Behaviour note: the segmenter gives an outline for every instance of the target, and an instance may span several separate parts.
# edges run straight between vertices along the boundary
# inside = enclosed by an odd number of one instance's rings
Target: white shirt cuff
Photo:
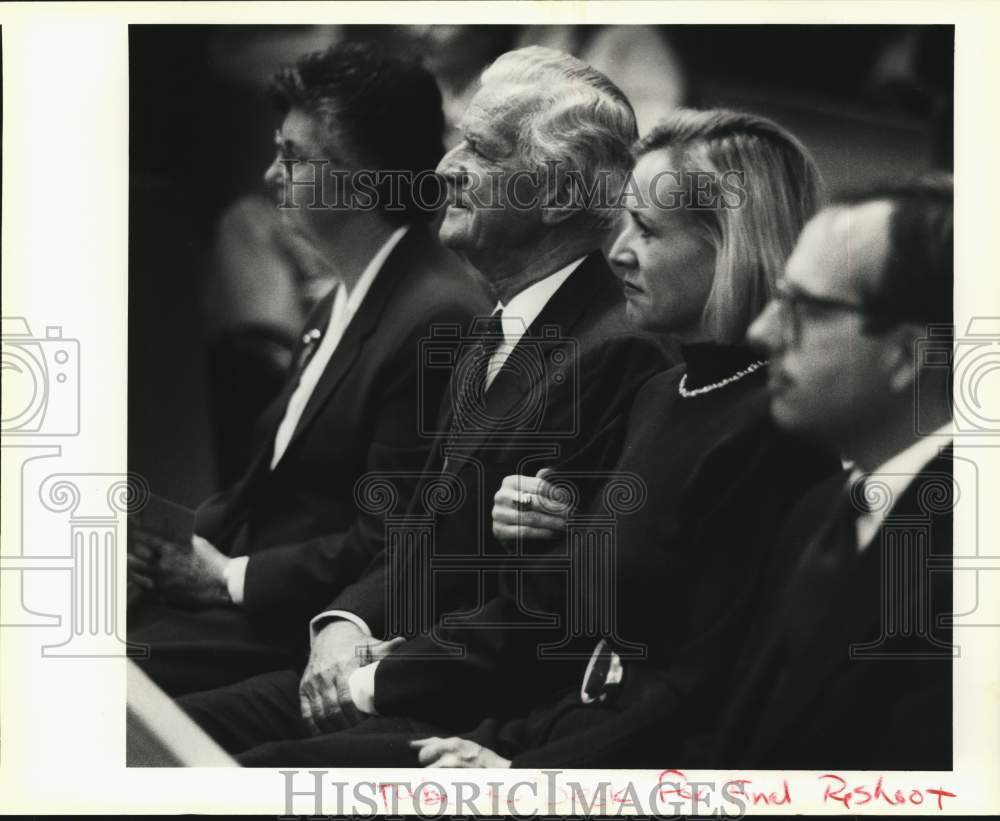
[[[244,601],[245,581],[249,556],[241,556],[230,559],[226,565],[225,574],[226,587],[232,602],[238,606],[242,605]]]
[[[372,715],[378,715],[374,702],[376,670],[380,662],[375,662],[359,668],[350,674],[348,682],[351,699],[358,710],[364,713]]]
[[[310,634],[310,645],[319,631],[329,622],[335,620],[346,620],[352,623],[360,629],[365,636],[372,637],[372,633],[365,621],[358,616],[347,611],[335,610],[321,612],[309,622]]]

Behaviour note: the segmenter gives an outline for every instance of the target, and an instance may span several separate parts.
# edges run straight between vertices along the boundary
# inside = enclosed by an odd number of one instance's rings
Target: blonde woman
[[[662,765],[685,736],[681,719],[696,716],[702,733],[725,691],[730,654],[738,649],[747,623],[770,594],[764,568],[784,514],[806,489],[837,468],[836,459],[779,431],[768,418],[767,363],[744,343],[748,326],[768,302],[802,226],[819,206],[820,180],[812,160],[794,136],[767,119],[735,112],[678,110],[636,145],[632,182],[623,203],[627,219],[609,255],[626,294],[629,315],[636,325],[679,341],[685,363],[652,378],[639,393],[631,410],[619,471],[641,476],[647,493],[646,506],[617,524],[617,590],[602,591],[617,600],[614,632],[596,645],[588,663],[578,663],[576,682],[563,682],[565,693],[513,720],[489,720],[463,737],[429,737],[411,742],[421,765],[463,767],[652,767]],[[575,512],[560,500],[558,465],[543,477],[508,476],[496,498],[493,514],[495,535],[513,542],[526,537],[559,539]],[[536,686],[550,679],[539,660],[537,675],[507,662],[499,687],[526,680]]]
[[[462,692],[441,693],[462,707],[449,727],[418,714],[374,716],[347,730],[313,738],[274,742],[245,751],[239,761],[249,766],[443,766],[470,767],[539,766],[656,766],[666,759],[640,741],[655,719],[666,722],[675,711],[713,704],[725,682],[726,650],[736,647],[765,583],[761,572],[783,514],[806,488],[837,468],[837,460],[778,431],[769,420],[765,362],[743,343],[748,325],[767,302],[800,228],[817,207],[820,180],[810,157],[792,136],[768,120],[729,111],[678,111],[636,146],[634,172],[622,202],[626,220],[608,255],[626,293],[629,316],[636,325],[680,342],[685,364],[657,374],[641,388],[629,413],[619,471],[641,477],[647,503],[618,522],[615,587],[592,592],[618,600],[613,630],[567,647],[578,659],[562,663],[539,657],[538,646],[555,638],[541,630],[509,629],[498,642],[498,630],[460,630],[465,656],[432,663],[463,667],[440,681],[462,681]],[[548,537],[558,553],[568,519],[576,513],[561,502],[557,489],[572,472],[572,465],[555,463],[541,477],[508,476],[495,497],[494,535],[513,544],[524,537]],[[552,584],[544,573],[529,573],[487,602],[492,622],[566,607],[565,582]],[[456,726],[471,704],[479,709],[480,726]],[[624,651],[646,648],[644,659]]]

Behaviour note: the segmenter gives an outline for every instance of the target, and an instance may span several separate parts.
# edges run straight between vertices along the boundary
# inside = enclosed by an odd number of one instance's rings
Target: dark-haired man
[[[734,660],[726,704],[715,715],[701,711],[657,720],[662,700],[653,695],[619,723],[513,756],[513,766],[653,766],[666,759],[708,769],[905,770],[950,769],[952,746],[952,646],[948,619],[952,609],[952,488],[950,367],[953,321],[953,197],[950,177],[931,177],[872,189],[837,201],[807,223],[787,264],[776,298],[750,328],[750,339],[768,353],[772,416],[781,428],[829,445],[854,465],[811,489],[789,514],[775,553],[771,601]],[[462,742],[456,738],[435,751],[443,756]]]
[[[129,560],[132,577],[150,592],[129,614],[130,640],[150,645],[145,670],[171,694],[233,682],[263,670],[298,664],[306,648],[308,619],[340,589],[356,579],[382,545],[383,520],[357,510],[353,485],[366,471],[418,471],[427,457],[431,442],[419,435],[420,402],[433,409],[441,399],[448,373],[419,370],[419,345],[436,323],[462,323],[489,306],[483,288],[425,227],[432,215],[406,182],[432,170],[443,154],[441,97],[433,77],[421,67],[385,55],[369,44],[347,43],[304,57],[278,74],[273,91],[284,120],[275,135],[276,157],[265,174],[288,228],[325,258],[337,284],[307,322],[285,390],[266,413],[262,429],[269,433],[243,478],[199,508],[192,544],[172,545],[149,539],[134,539]]]
[[[952,488],[950,365],[953,329],[953,191],[950,177],[928,177],[878,188],[837,201],[807,224],[791,257],[777,298],[750,330],[751,339],[766,349],[770,358],[771,413],[779,426],[834,446],[854,466],[849,476],[834,477],[810,492],[790,515],[783,537],[785,583],[769,618],[761,623],[753,655],[733,677],[738,686],[709,755],[712,767],[733,768],[922,770],[951,768],[952,694]]]

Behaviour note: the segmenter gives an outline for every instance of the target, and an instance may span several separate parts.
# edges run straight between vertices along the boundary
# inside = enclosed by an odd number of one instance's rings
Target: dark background
[[[192,507],[219,485],[219,427],[212,424],[218,381],[211,378],[206,356],[213,306],[205,303],[204,284],[220,215],[239,195],[263,190],[260,178],[272,155],[272,130],[279,124],[266,95],[266,79],[278,65],[301,51],[319,47],[333,35],[320,27],[200,26],[130,26],[129,469],[145,476],[155,492]],[[659,29],[683,67],[686,82],[685,104],[700,106],[727,105],[771,116],[796,133],[813,152],[832,192],[876,178],[952,166],[953,80],[953,26],[672,26]],[[375,37],[393,43],[406,34],[403,27],[340,27],[337,37]],[[488,32],[491,49],[502,51],[514,35],[514,27],[495,27]]]

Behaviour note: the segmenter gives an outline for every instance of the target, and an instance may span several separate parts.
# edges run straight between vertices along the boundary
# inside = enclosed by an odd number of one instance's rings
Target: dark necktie
[[[322,331],[318,328],[313,328],[303,334],[302,341],[303,346],[300,352],[297,360],[295,373],[298,378],[294,380],[297,384],[299,378],[318,348],[320,340],[322,336]]]
[[[473,330],[473,342],[466,354],[459,363],[454,374],[454,387],[455,405],[450,425],[449,442],[453,442],[459,433],[480,433],[489,429],[489,419],[485,411],[485,397],[489,365],[503,338],[502,309],[498,309],[492,316],[476,323]]]
[[[865,497],[864,476],[860,480],[852,475],[838,499],[837,507],[826,527],[809,543],[788,583],[781,612],[784,623],[781,627],[786,638],[788,652],[794,654],[808,645],[814,638],[836,593],[847,579],[858,556],[856,530],[856,518],[868,510]]]
[[[456,463],[450,458],[451,449],[460,442],[463,436],[473,435],[489,429],[489,418],[485,411],[486,379],[490,362],[500,343],[503,339],[502,308],[487,318],[481,317],[474,320],[472,334],[473,344],[467,349],[459,361],[452,376],[451,389],[453,404],[449,430],[444,449],[444,459],[440,470],[447,474]]]
[[[318,349],[325,329],[329,323],[336,287],[317,305],[310,319],[307,329],[303,333],[284,387],[278,398],[272,406],[278,412],[266,446],[269,449],[273,442],[277,429],[285,415],[290,398],[297,388],[308,364]]]

